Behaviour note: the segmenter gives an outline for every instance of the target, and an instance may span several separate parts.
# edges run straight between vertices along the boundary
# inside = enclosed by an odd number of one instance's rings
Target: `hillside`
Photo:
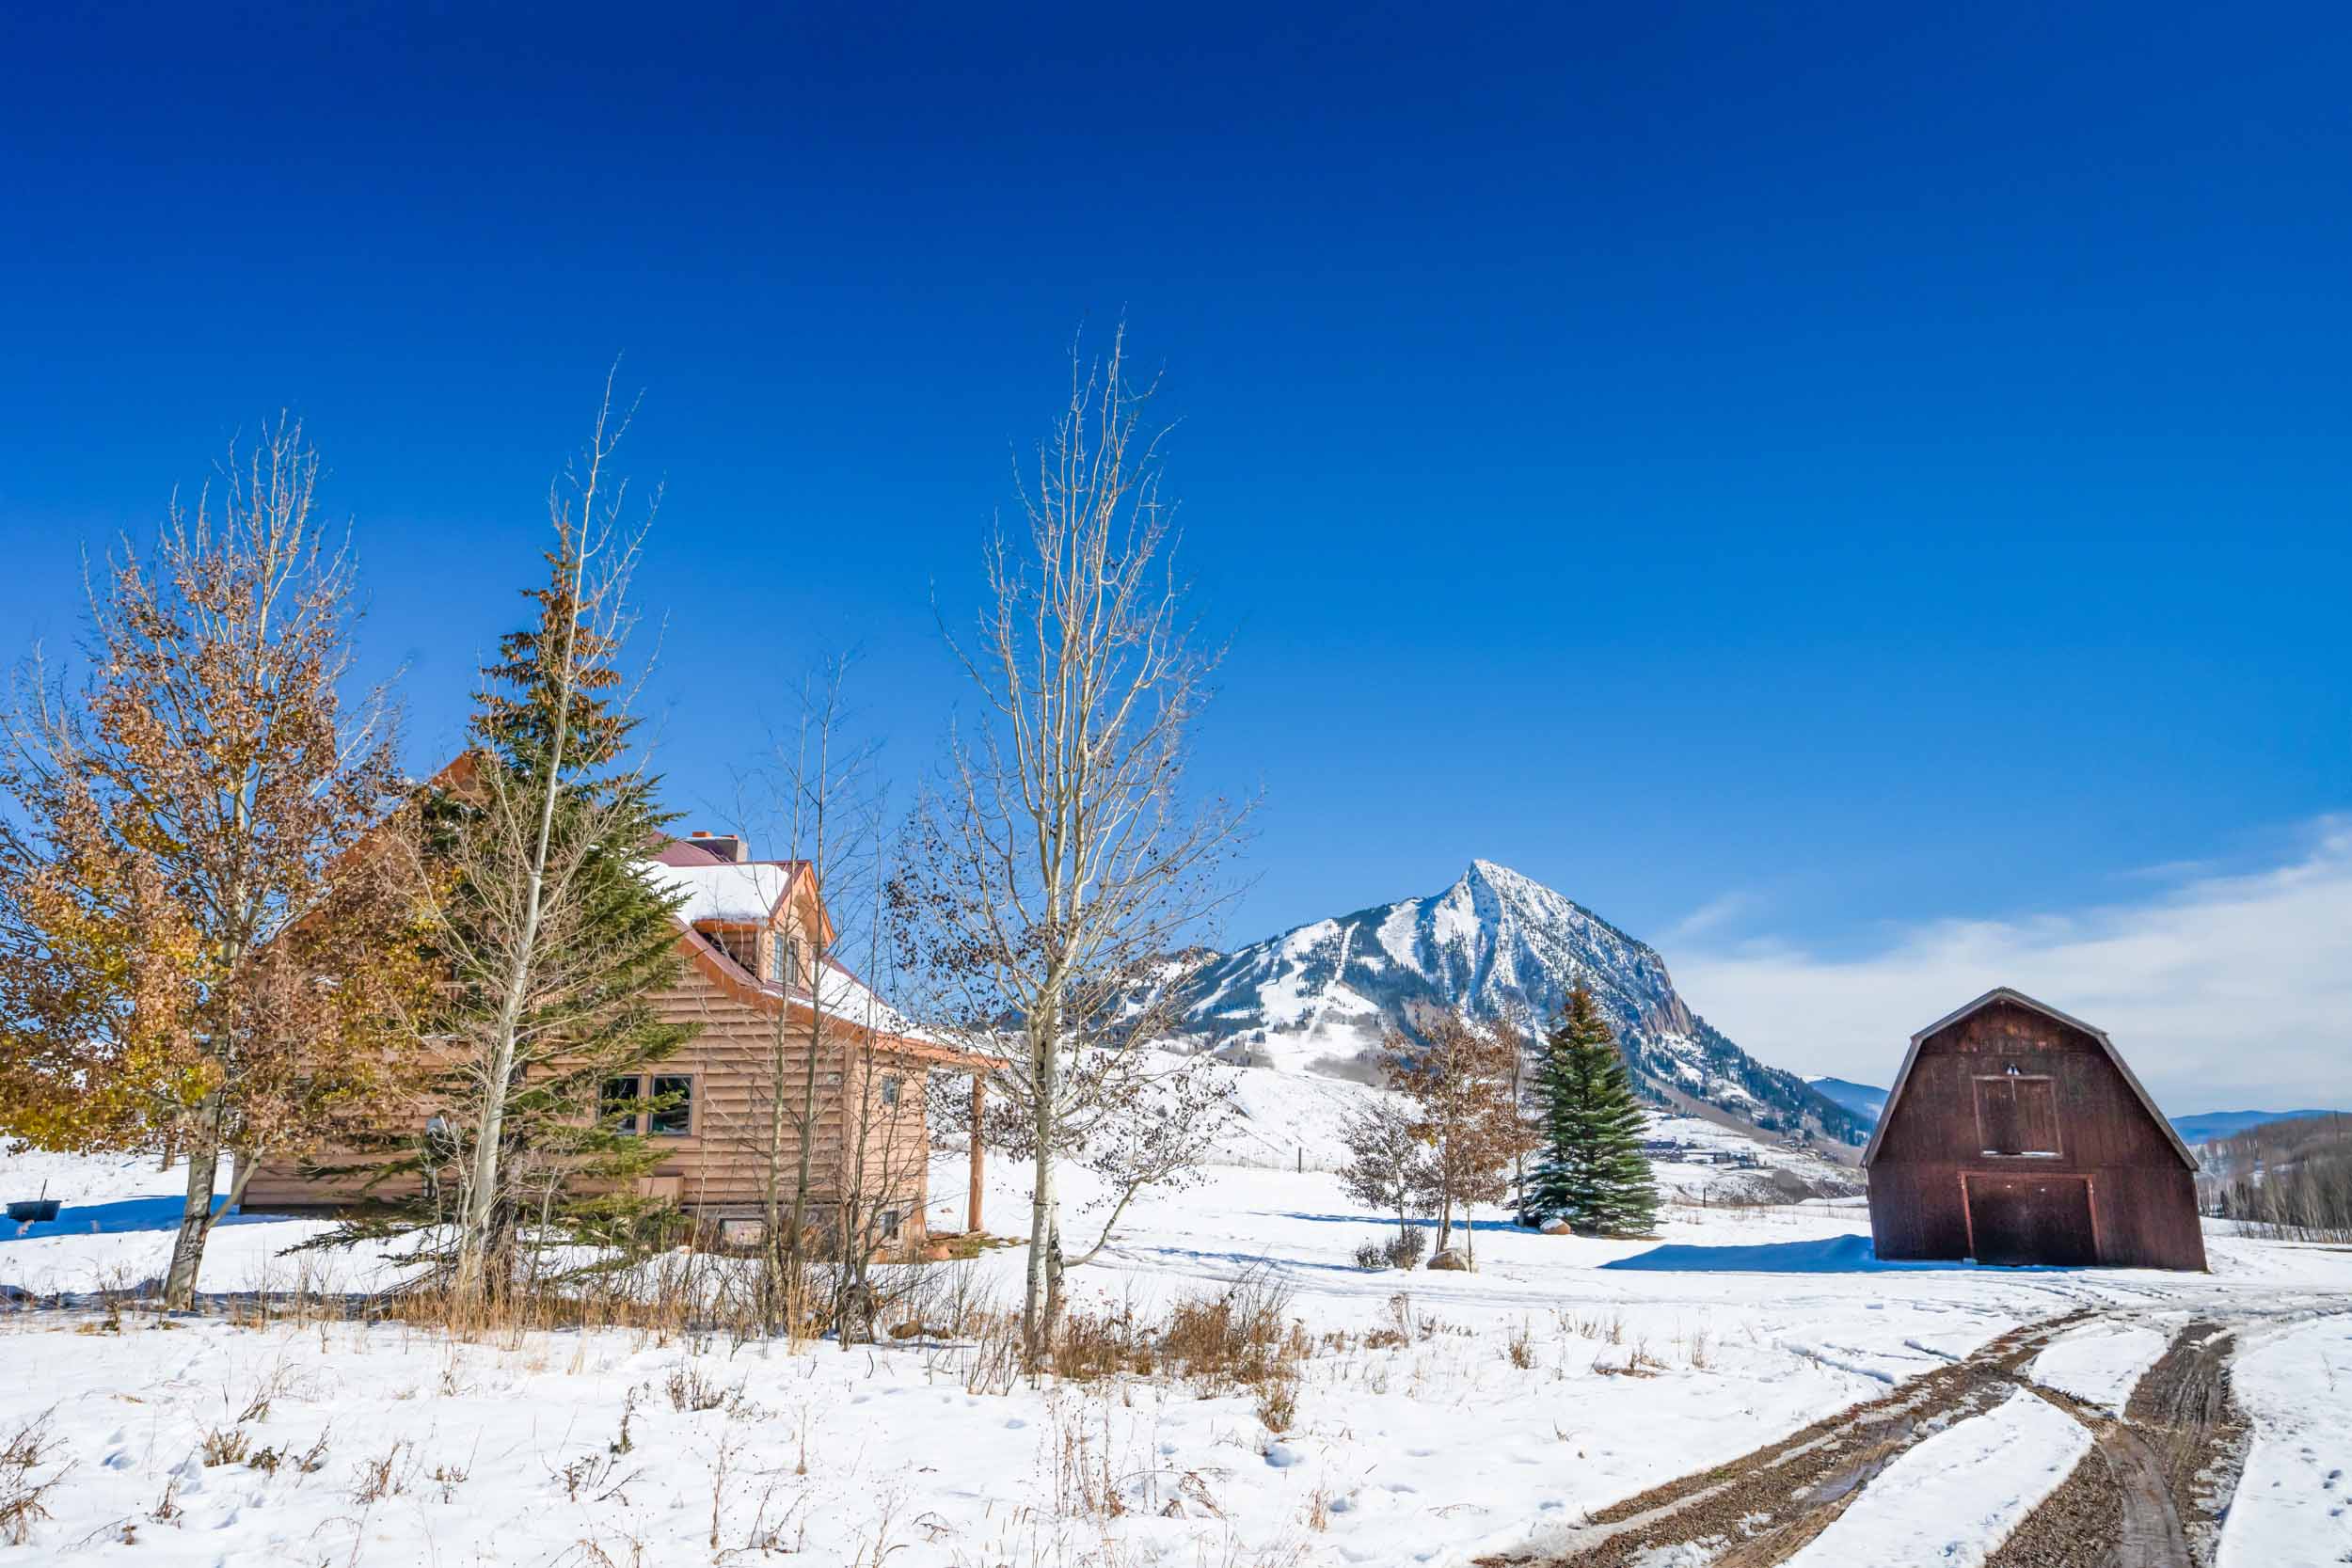
[[[1855,1083],[1838,1078],[1823,1076],[1807,1080],[1814,1090],[1854,1114],[1867,1124],[1874,1124],[1883,1112],[1888,1096],[1888,1089]]]
[[[1788,1071],[1760,1063],[1706,1022],[1677,993],[1660,954],[1579,904],[1506,867],[1480,859],[1445,891],[1316,922],[1209,959],[1186,983],[1181,1011],[1184,1043],[1247,1065],[1366,1082],[1375,1080],[1379,1044],[1390,1027],[1409,1029],[1415,1005],[1427,1004],[1486,1020],[1509,1019],[1537,1030],[1562,1008],[1572,986],[1586,984],[1616,1031],[1638,1083],[1660,1104],[1696,1102],[1766,1132],[1816,1133],[1850,1145],[1867,1136],[1867,1122]]]

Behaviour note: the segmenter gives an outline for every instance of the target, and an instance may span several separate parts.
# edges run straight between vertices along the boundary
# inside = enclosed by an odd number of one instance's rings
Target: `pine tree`
[[[1572,990],[1565,1010],[1549,1035],[1535,1086],[1543,1122],[1541,1150],[1525,1196],[1525,1210],[1538,1223],[1560,1218],[1581,1234],[1621,1235],[1647,1233],[1654,1227],[1658,1198],[1650,1165],[1639,1148],[1645,1120],[1613,1031],[1584,986]]]
[[[431,1231],[443,1238],[469,1210],[474,1171],[491,1169],[484,1289],[496,1297],[515,1283],[526,1245],[627,1244],[658,1229],[660,1205],[636,1196],[637,1180],[668,1154],[659,1141],[637,1132],[679,1098],[650,1093],[656,1069],[693,1031],[660,1019],[649,998],[679,974],[674,899],[644,877],[642,859],[671,818],[655,806],[656,778],[621,765],[637,721],[616,705],[615,639],[580,611],[576,565],[557,550],[547,585],[525,592],[537,607],[535,624],[502,638],[497,661],[486,668],[465,757],[428,787],[421,807],[422,870],[436,913],[428,961],[444,982],[420,1027],[453,1048],[445,1068],[421,1087],[416,1116],[395,1128],[355,1129],[350,1141],[380,1156],[368,1166],[375,1185],[416,1185],[418,1194],[359,1214],[329,1239],[340,1242]],[[521,995],[508,997],[532,841],[551,767],[555,776],[535,947]],[[512,1000],[516,1046],[503,1078],[495,1071],[502,1013]],[[436,1240],[420,1256],[451,1266],[453,1253]],[[475,1158],[494,1126],[495,1159]],[[557,715],[569,703],[557,761]],[[560,668],[568,648],[573,664],[568,682]]]

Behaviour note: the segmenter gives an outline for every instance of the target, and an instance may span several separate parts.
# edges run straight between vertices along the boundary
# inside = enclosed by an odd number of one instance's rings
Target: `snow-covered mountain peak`
[[[1384,1039],[1424,1004],[1539,1033],[1560,1013],[1577,984],[1588,987],[1615,1029],[1637,1076],[1659,1097],[1703,1101],[1767,1127],[1818,1127],[1844,1138],[1858,1131],[1851,1113],[1818,1095],[1793,1075],[1758,1064],[1693,1014],[1677,992],[1659,954],[1558,892],[1498,862],[1479,857],[1442,892],[1314,922],[1215,958],[1186,986],[1183,1014],[1187,1037],[1237,1061],[1349,1078],[1373,1078]]]

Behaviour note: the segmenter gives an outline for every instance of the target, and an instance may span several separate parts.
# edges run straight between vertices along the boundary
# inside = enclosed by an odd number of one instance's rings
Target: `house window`
[[[641,1108],[648,1101],[657,1102],[643,1111],[642,1119],[646,1134],[659,1137],[684,1137],[691,1134],[693,1079],[690,1074],[663,1074],[645,1077],[620,1077],[606,1080],[600,1091],[600,1114],[607,1118],[617,1117],[615,1130],[628,1136],[640,1132]]]
[[[884,1240],[895,1240],[898,1234],[900,1221],[898,1212],[895,1210],[883,1210],[877,1216],[877,1227],[879,1235]]]
[[[660,1102],[648,1117],[648,1131],[651,1135],[683,1137],[691,1134],[693,1079],[689,1075],[656,1075],[651,1078],[650,1099]]]
[[[633,1077],[607,1079],[599,1090],[599,1119],[614,1121],[616,1132],[632,1136],[638,1130],[638,1118],[632,1106],[639,1098],[640,1079]]]
[[[770,977],[771,983],[781,986],[798,987],[802,979],[799,946],[788,938],[779,933],[773,938],[771,950]]]
[[[2058,1157],[2060,1153],[2054,1080],[2046,1076],[2024,1076],[2012,1069],[2005,1075],[1978,1077],[1974,1083],[1981,1151],[1987,1156]]]
[[[895,1107],[899,1103],[900,1088],[900,1079],[895,1075],[886,1075],[881,1080],[880,1098],[882,1105],[885,1107]]]

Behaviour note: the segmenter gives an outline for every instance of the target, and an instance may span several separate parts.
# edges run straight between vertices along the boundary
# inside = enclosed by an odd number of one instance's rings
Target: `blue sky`
[[[1442,886],[1482,854],[1557,886],[1722,984],[1730,1024],[1840,1070],[1796,1003],[1735,1002],[1738,964],[1788,957],[1799,979],[1896,954],[1942,923],[2153,919],[2215,887],[2326,861],[2332,814],[2352,810],[2349,327],[2352,22],[2339,8],[1724,7],[1030,13],[944,7],[729,16],[408,8],[11,14],[0,23],[1,621],[22,642],[73,634],[78,550],[152,525],[170,493],[282,405],[306,418],[365,562],[370,659],[403,677],[420,761],[455,736],[473,668],[535,569],[545,491],[614,355],[644,399],[628,466],[667,488],[642,597],[667,623],[649,702],[677,804],[715,810],[813,658],[861,645],[860,702],[901,778],[929,765],[958,692],[930,607],[967,610],[1011,455],[1045,430],[1073,332],[1125,319],[1163,385],[1198,607],[1233,643],[1198,776],[1266,796],[1234,937]],[[1962,998],[1921,995],[1906,1030]],[[2316,1086],[2320,1067],[2244,1088]]]

